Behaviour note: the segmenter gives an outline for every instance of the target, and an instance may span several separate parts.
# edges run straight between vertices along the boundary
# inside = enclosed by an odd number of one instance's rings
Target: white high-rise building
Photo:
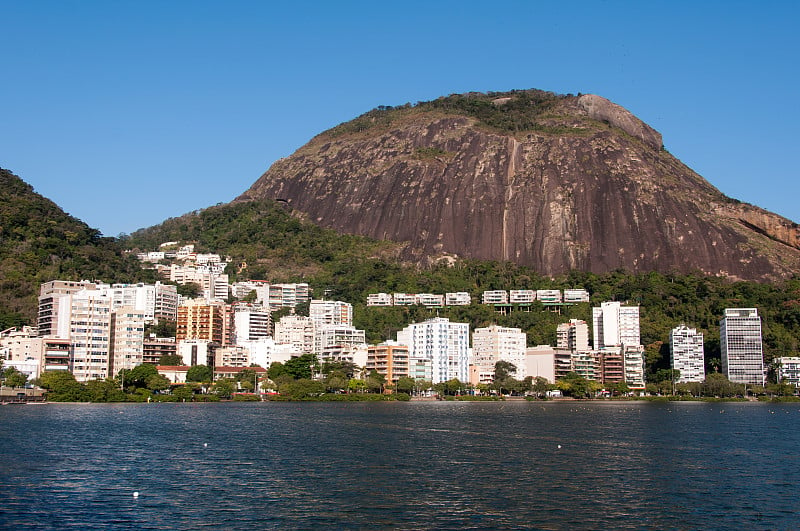
[[[353,308],[351,304],[340,301],[329,301],[312,299],[309,306],[309,315],[317,328],[326,325],[335,325],[352,326],[353,316]]]
[[[143,312],[146,321],[151,322],[163,319],[175,321],[177,317],[178,295],[176,286],[157,282],[153,285],[141,283],[137,284],[114,284],[110,286],[102,285],[97,288],[106,292],[112,301],[112,311],[125,306]]]
[[[293,345],[300,354],[313,353],[314,347],[314,327],[313,322],[310,317],[295,315],[287,315],[278,320],[275,324],[275,329],[274,338],[277,344],[288,344]]]
[[[670,357],[672,369],[680,371],[678,382],[701,382],[705,380],[703,334],[694,329],[682,324],[670,331]]]
[[[557,348],[574,352],[584,352],[589,350],[589,339],[588,325],[584,320],[572,319],[566,323],[559,324],[557,328]]]
[[[476,328],[473,333],[473,362],[480,374],[493,374],[497,361],[505,361],[511,363],[516,367],[515,378],[521,380],[527,376],[526,351],[526,335],[520,328],[511,328],[492,325],[485,328]]]
[[[594,349],[599,350],[611,346],[640,346],[639,306],[621,306],[619,302],[603,302],[601,306],[593,308],[593,329]]]
[[[328,348],[336,346],[340,347],[345,346],[357,346],[366,344],[365,331],[346,325],[323,325],[318,327],[314,326],[314,353],[320,355]]]
[[[271,337],[271,330],[272,324],[270,311],[260,306],[244,303],[237,303],[232,306],[234,327],[232,344],[241,345],[243,342],[255,340],[260,338]]]
[[[271,338],[265,338],[252,341],[246,341],[241,344],[249,349],[250,355],[250,363],[265,368],[269,368],[272,363],[276,362],[285,363],[293,357],[301,355],[300,353],[292,344],[278,344]]]
[[[727,308],[723,318],[720,322],[720,337],[723,372],[730,381],[739,383],[763,385],[764,381],[763,352],[761,326],[761,321],[756,308]]]
[[[276,311],[282,308],[294,308],[299,304],[309,301],[309,285],[306,283],[288,283],[286,284],[272,284],[269,288],[269,306],[272,311]]]
[[[39,336],[47,336],[68,338],[70,333],[71,294],[87,289],[92,290],[97,289],[97,283],[86,281],[77,282],[73,281],[54,280],[40,284],[40,289],[38,309],[38,328],[37,332]]]
[[[111,342],[111,299],[100,290],[92,289],[85,289],[71,294],[70,335],[72,350],[70,360],[70,369],[77,381],[82,382],[97,379],[104,379],[110,377],[109,369]]]
[[[469,382],[469,323],[451,323],[447,318],[435,318],[419,323],[414,323],[397,333],[397,342],[409,347],[409,362],[412,367],[418,365],[412,360],[421,358],[431,362],[431,378],[433,383],[441,383],[455,378],[463,382]]]
[[[639,345],[625,345],[622,347],[624,363],[624,372],[625,382],[630,389],[642,390],[645,389],[645,371],[644,373],[645,363],[644,356],[645,350],[643,346]]]
[[[111,348],[109,372],[110,376],[114,377],[123,369],[131,369],[143,363],[144,324],[146,320],[145,311],[129,306],[123,306],[111,311]]]

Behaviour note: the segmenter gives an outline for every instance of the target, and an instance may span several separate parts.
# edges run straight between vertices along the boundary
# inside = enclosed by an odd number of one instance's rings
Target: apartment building
[[[369,346],[367,352],[367,358],[364,370],[368,373],[373,370],[384,376],[387,382],[396,384],[401,377],[409,377],[409,350],[407,346],[399,344],[395,342],[385,342],[378,345]]]
[[[705,380],[704,352],[703,334],[683,324],[671,330],[670,335],[670,356],[671,368],[679,371],[678,382],[701,382]]]
[[[346,325],[322,325],[314,328],[314,353],[320,355],[328,348],[336,346],[353,346],[366,344],[365,331]]]
[[[397,333],[397,342],[408,346],[410,359],[418,358],[429,360],[431,364],[431,378],[433,383],[439,383],[455,378],[467,383],[469,376],[469,323],[451,323],[447,318],[435,318],[419,323],[414,323]]]
[[[167,338],[147,337],[143,340],[142,351],[142,362],[151,364],[158,365],[162,356],[169,355],[177,355],[177,344],[175,338]]]
[[[777,367],[777,381],[780,383],[786,383],[795,387],[800,387],[800,357],[781,357],[774,360]]]
[[[309,306],[309,316],[312,320],[315,326],[318,327],[329,325],[335,325],[352,326],[353,318],[353,308],[351,304],[340,301],[334,301],[318,300],[312,299]]]
[[[391,294],[385,293],[378,293],[374,294],[369,294],[367,297],[367,306],[372,307],[389,307],[394,305],[393,298]]]
[[[445,295],[445,304],[448,306],[469,306],[471,303],[471,295],[466,292],[447,292]]]
[[[308,302],[310,298],[310,292],[308,283],[287,283],[285,284],[271,284],[269,288],[269,306],[271,311],[276,311],[282,308],[295,308],[299,304]]]
[[[639,306],[623,306],[618,302],[603,302],[601,306],[593,308],[593,330],[594,348],[599,350],[609,346],[640,345]]]
[[[193,299],[185,302],[178,308],[178,317],[176,327],[176,339],[180,341],[190,339],[204,340],[216,342],[219,346],[227,346],[230,342],[232,323],[230,306],[220,301],[209,301],[202,299]]]
[[[71,295],[82,290],[93,290],[97,289],[97,284],[86,280],[78,282],[73,281],[53,280],[41,284],[38,302],[37,332],[39,336],[69,337],[69,327],[71,307]]]
[[[312,319],[308,317],[296,315],[288,315],[279,319],[275,324],[274,340],[279,344],[288,344],[293,346],[299,354],[313,353],[314,349],[314,325]]]
[[[244,342],[272,336],[272,321],[270,311],[262,306],[248,303],[239,302],[232,305],[233,319],[233,330],[231,343],[236,344],[241,344]]]
[[[117,375],[121,369],[131,369],[143,363],[144,328],[146,319],[145,312],[129,306],[123,306],[111,311],[110,333],[110,343],[111,349],[109,359],[109,373],[112,377]]]
[[[557,328],[557,348],[570,351],[570,352],[587,351],[590,349],[589,342],[589,336],[588,325],[584,320],[572,319],[566,323],[559,324]]]
[[[495,364],[499,361],[503,361],[511,363],[516,367],[515,378],[521,380],[527,376],[526,355],[526,347],[527,335],[518,328],[503,327],[496,325],[492,325],[488,327],[474,329],[472,337],[472,354],[473,364],[477,367],[479,373],[494,373]]]
[[[508,304],[509,301],[508,296],[508,292],[505,290],[488,290],[483,292],[482,297],[482,304]]]
[[[96,379],[103,379],[113,376],[110,372],[111,336],[111,299],[105,292],[95,289],[83,289],[70,295],[70,313],[69,336],[72,348],[70,360],[70,369],[77,381],[84,382]]]
[[[723,372],[730,381],[739,383],[760,385],[764,384],[763,348],[762,341],[761,320],[756,308],[728,308],[720,322],[720,340]]]
[[[530,304],[536,301],[536,292],[533,290],[509,290],[509,302],[512,304]]]
[[[560,290],[536,290],[536,299],[540,302],[544,304],[553,304],[562,302],[562,295]]]

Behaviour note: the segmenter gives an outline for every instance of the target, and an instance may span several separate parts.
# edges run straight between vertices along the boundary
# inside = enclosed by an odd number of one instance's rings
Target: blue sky
[[[318,133],[380,105],[413,103],[452,93],[535,88],[562,93],[596,93],[622,105],[661,132],[668,150],[729,196],[761,206],[800,223],[800,187],[796,159],[800,106],[797,102],[800,2],[670,1],[471,2],[459,1],[348,2],[184,1],[0,0],[3,40],[0,52],[0,165],[20,176],[71,214],[111,236],[149,226],[185,212],[228,201],[245,191],[275,160],[289,155]]]

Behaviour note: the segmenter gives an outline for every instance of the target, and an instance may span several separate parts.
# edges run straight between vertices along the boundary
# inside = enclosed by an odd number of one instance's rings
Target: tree
[[[238,383],[241,388],[248,388],[248,390],[254,390],[257,378],[257,374],[255,370],[251,368],[244,368],[237,374],[235,379]]]
[[[323,363],[320,371],[323,375],[327,375],[337,371],[343,374],[348,378],[352,378],[358,370],[358,366],[352,362],[344,360],[336,360]]]
[[[712,373],[707,375],[702,387],[702,393],[706,396],[725,397],[745,394],[744,393],[744,385],[730,382],[726,376],[720,373]]]
[[[93,402],[121,402],[127,399],[126,395],[118,387],[115,381],[110,379],[102,380],[98,379],[89,381],[85,384],[87,399]]]
[[[295,379],[310,379],[312,375],[312,370],[311,368],[314,362],[314,355],[306,353],[298,357],[292,358],[285,363],[284,366],[286,373],[293,377]]]
[[[194,397],[194,393],[195,389],[191,384],[186,384],[176,388],[172,391],[172,395],[176,397],[180,401],[192,401]]]
[[[587,398],[592,396],[601,386],[598,382],[588,380],[574,372],[570,372],[557,382],[557,388],[562,391],[565,395],[571,396],[577,398]]]
[[[176,321],[165,319],[159,319],[158,323],[145,325],[145,337],[148,337],[153,334],[157,337],[164,338],[174,338],[176,334]]]
[[[625,381],[620,381],[618,382],[612,382],[605,385],[606,389],[610,392],[612,396],[619,396],[624,395],[630,392],[630,388]]]
[[[158,371],[155,365],[149,364],[141,364],[131,369],[122,369],[118,374],[118,378],[121,382],[124,388],[132,387],[141,388],[146,388],[147,384],[147,381],[151,376],[158,375]]]
[[[410,394],[414,391],[415,385],[415,380],[410,377],[405,376],[399,378],[396,385],[397,391],[405,393]]]
[[[19,387],[23,387],[27,382],[28,378],[27,374],[21,372],[14,367],[8,367],[3,373],[4,380],[6,385],[14,388]]]
[[[267,377],[277,383],[276,380],[279,376],[287,374],[285,366],[280,362],[272,362],[267,371]]]
[[[332,392],[336,393],[346,389],[348,385],[349,379],[343,372],[335,371],[328,375],[325,381],[326,389],[327,392]]]
[[[304,378],[291,381],[286,388],[286,394],[293,399],[305,399],[323,394],[326,391],[323,383],[318,381]]]
[[[148,377],[146,381],[146,388],[152,391],[162,391],[170,388],[171,383],[169,379],[165,376],[160,374],[155,374]]]
[[[177,293],[182,296],[188,298],[196,298],[202,295],[202,287],[196,283],[191,282],[184,284],[177,286]]]
[[[213,392],[221,398],[230,398],[236,389],[235,380],[228,378],[221,378],[215,382]]]
[[[517,369],[516,365],[507,361],[501,360],[496,362],[495,366],[494,377],[495,381],[501,380],[502,381],[514,376],[516,373]]]
[[[213,377],[213,373],[211,368],[205,365],[196,365],[189,368],[187,372],[186,379],[187,382],[202,382],[204,383],[211,382]]]
[[[545,377],[537,376],[534,380],[532,384],[532,389],[535,394],[539,397],[546,396],[547,391],[551,390],[552,386]]]
[[[67,371],[45,371],[38,380],[38,385],[49,391],[48,395],[48,399],[52,401],[82,401],[87,399],[85,395],[85,387],[78,383],[73,374]]]
[[[183,360],[182,356],[175,354],[165,354],[160,357],[158,364],[162,366],[179,366],[183,365]]]
[[[359,393],[363,392],[366,387],[366,381],[359,379],[350,379],[348,383],[348,392],[354,392]]]
[[[373,369],[369,374],[365,380],[366,387],[369,391],[374,393],[378,393],[382,392],[386,383],[386,379],[384,375]]]

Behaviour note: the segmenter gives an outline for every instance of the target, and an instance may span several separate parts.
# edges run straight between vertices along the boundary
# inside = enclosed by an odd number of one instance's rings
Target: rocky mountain
[[[40,283],[58,278],[66,280],[96,279],[111,282],[123,282],[150,278],[134,258],[123,256],[121,246],[112,238],[102,237],[101,233],[66,213],[53,202],[35,192],[32,187],[10,171],[0,168],[0,328],[36,323],[36,304]]]
[[[278,161],[235,201],[270,199],[285,202],[313,222],[338,231],[406,243],[405,257],[424,262],[447,256],[510,261],[529,266],[546,275],[578,270],[600,273],[622,268],[632,271],[698,271],[738,279],[765,280],[789,277],[800,270],[800,228],[794,222],[749,204],[730,199],[664,149],[660,134],[623,108],[597,95],[562,96],[535,90],[502,93],[469,93],[394,108],[381,107],[321,134],[287,158]]]

